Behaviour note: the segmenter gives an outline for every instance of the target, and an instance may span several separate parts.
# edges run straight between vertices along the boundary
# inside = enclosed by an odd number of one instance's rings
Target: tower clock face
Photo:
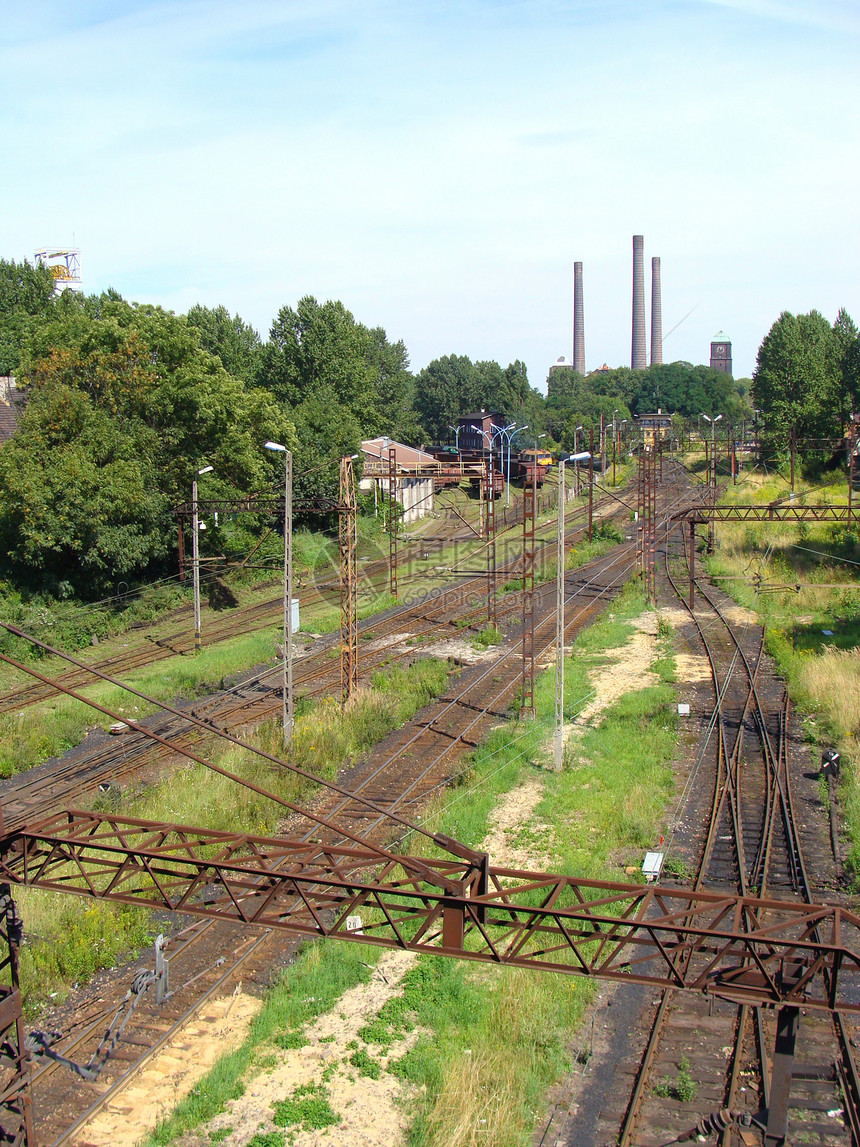
[[[715,349],[715,353],[717,357],[724,357],[725,352],[725,348],[722,346],[717,346]]]

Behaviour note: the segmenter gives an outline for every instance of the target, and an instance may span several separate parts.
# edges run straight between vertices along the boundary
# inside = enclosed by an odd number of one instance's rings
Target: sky
[[[572,351],[573,261],[583,261],[586,367],[630,364],[632,234],[644,234],[646,259],[662,257],[664,360],[708,361],[710,339],[720,329],[732,339],[735,377],[751,375],[759,343],[781,311],[819,310],[832,321],[842,305],[860,322],[860,246],[856,199],[860,173],[860,3],[856,0],[75,0],[0,0],[0,258],[30,259],[42,245],[78,246],[87,292],[114,287],[127,298],[183,312],[196,303],[225,306],[266,335],[278,310],[306,295],[341,300],[359,320],[406,344],[415,371],[442,354],[527,363],[531,383],[543,390],[549,365]]]

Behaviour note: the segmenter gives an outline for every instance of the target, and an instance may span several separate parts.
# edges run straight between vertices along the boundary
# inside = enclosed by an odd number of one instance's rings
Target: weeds
[[[304,1131],[320,1130],[339,1123],[342,1119],[332,1108],[325,1088],[318,1084],[311,1082],[296,1087],[289,1097],[273,1104],[273,1122],[279,1127],[291,1127],[295,1126]]]
[[[690,1062],[684,1055],[679,1062],[676,1077],[674,1081],[667,1078],[654,1086],[653,1090],[655,1095],[661,1098],[670,1098],[682,1103],[691,1103],[697,1097],[698,1085],[694,1080],[690,1072]]]

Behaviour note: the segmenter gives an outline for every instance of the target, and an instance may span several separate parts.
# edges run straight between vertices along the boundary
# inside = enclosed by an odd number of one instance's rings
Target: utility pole
[[[209,465],[197,471],[192,481],[192,556],[193,578],[194,616],[194,641],[195,653],[199,653],[202,647],[201,634],[200,574],[199,547],[199,536],[198,493],[197,476],[213,471],[213,467]]]
[[[293,596],[292,583],[292,453],[285,446],[268,440],[264,445],[266,449],[284,454],[285,460],[284,495],[284,556],[283,579],[283,620],[282,715],[284,746],[287,751],[291,750],[294,720],[293,687],[292,600]]]
[[[565,593],[565,531],[564,527],[565,507],[565,462],[563,458],[559,460],[558,490],[557,573],[556,623],[556,684],[554,750],[554,769],[561,773],[563,765],[564,735],[564,640],[565,632],[564,615]]]

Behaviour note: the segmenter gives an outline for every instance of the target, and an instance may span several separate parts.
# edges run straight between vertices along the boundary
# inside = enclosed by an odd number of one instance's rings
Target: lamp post
[[[284,445],[267,440],[263,447],[268,450],[284,454],[285,464],[284,493],[284,574],[283,597],[283,638],[284,650],[282,674],[283,704],[282,711],[284,745],[287,750],[291,750],[293,725],[292,638],[292,454]]]
[[[493,431],[493,438],[497,434],[504,435],[507,446],[506,489],[506,506],[510,506],[510,467],[511,439],[514,433],[527,429],[528,423],[518,428],[515,422],[506,427],[496,427]],[[504,445],[500,450],[500,458],[504,470]]]
[[[192,481],[192,560],[193,582],[194,612],[194,641],[195,653],[200,652],[202,646],[201,637],[200,575],[199,544],[198,534],[200,527],[198,511],[198,496],[197,477],[213,471],[213,466],[209,465],[198,470]]]
[[[580,483],[580,478],[579,461],[576,462],[575,477],[575,496],[579,497],[581,484]],[[583,425],[578,425],[574,431],[574,454],[578,453],[578,433],[584,430]]]
[[[459,433],[462,428],[459,426],[454,426],[448,423],[448,428],[455,432],[455,449],[458,454],[458,463],[460,467],[461,474],[462,476],[462,458],[459,446]]]

